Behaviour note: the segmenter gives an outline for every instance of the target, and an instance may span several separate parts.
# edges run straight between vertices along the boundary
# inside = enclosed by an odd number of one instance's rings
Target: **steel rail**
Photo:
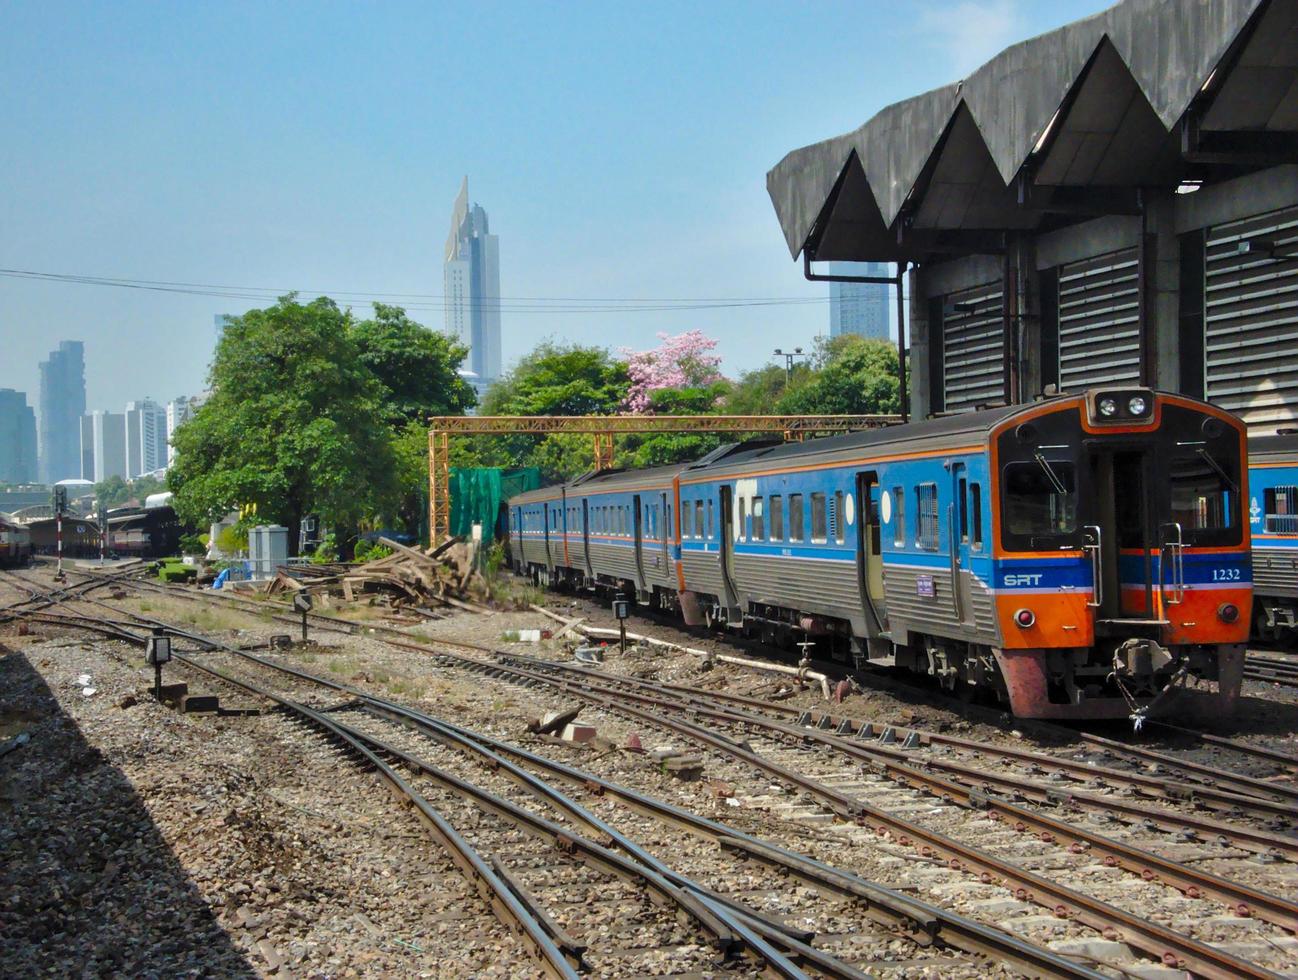
[[[504,770],[534,793],[623,849],[676,885],[728,906],[732,913],[779,933],[789,933],[789,927],[758,918],[749,910],[677,873],[593,813],[502,756],[509,753],[530,760],[588,788],[593,783],[624,798],[632,796],[638,808],[712,838],[722,836],[741,843],[749,856],[757,854],[810,882],[867,903],[867,908],[876,910],[875,916],[892,927],[905,922],[909,938],[941,939],[943,927],[955,936],[954,947],[1019,963],[1041,976],[1094,976],[1093,971],[1086,970],[1032,944],[915,899],[907,898],[845,871],[838,870],[660,802],[498,741],[349,685],[231,648],[229,652],[265,667],[349,695],[380,716],[416,726],[443,741],[480,754],[493,766]],[[789,943],[789,950],[829,975],[853,976],[860,974],[801,942]],[[768,937],[786,943],[787,937]]]
[[[941,769],[940,760],[926,760],[922,768],[910,765],[903,751],[858,742],[830,730],[780,722],[753,715],[712,708],[702,704],[677,704],[636,694],[627,694],[656,708],[663,707],[753,730],[758,727],[797,743],[815,742],[869,764],[897,781],[965,808],[990,811],[1022,833],[1031,828],[1046,843],[1067,840],[1105,856],[1106,863],[1175,888],[1192,898],[1209,896],[1228,905],[1238,915],[1252,915],[1288,930],[1298,933],[1298,904],[1293,902],[1163,858],[1151,852],[1076,827],[1064,821],[1031,811],[973,787],[929,773],[924,769]],[[1036,789],[1038,802],[1068,805],[1072,798],[1039,788],[1025,780],[1007,780],[1014,789],[1027,795]],[[608,693],[604,688],[591,688],[598,693]]]
[[[460,872],[486,902],[505,927],[521,935],[525,946],[548,975],[565,980],[578,980],[579,976],[534,916],[463,837],[398,773],[348,729],[320,712],[247,681],[235,678],[183,654],[175,654],[177,661],[272,702],[323,730],[363,758],[383,776],[399,799],[414,806],[418,815],[426,822]],[[148,635],[134,633],[115,624],[94,621],[86,617],[60,616],[75,627],[108,634],[144,646]],[[204,638],[168,628],[169,632],[206,645],[212,644]]]
[[[296,702],[181,654],[174,656],[178,662],[274,702],[314,721],[323,721],[328,729],[356,747],[371,761],[378,759],[365,744],[433,778],[438,783],[538,836],[549,839],[569,853],[579,853],[583,861],[601,866],[606,872],[637,881],[679,908],[715,937],[723,953],[744,945],[760,958],[773,973],[794,980],[805,980],[806,974],[789,959],[790,955],[805,960],[829,975],[849,980],[862,980],[866,975],[790,937],[781,935],[747,909],[738,915],[718,907],[701,887],[694,886],[688,891],[667,881],[657,871],[563,828],[368,734],[342,724]],[[268,666],[272,664],[236,648],[152,618],[131,614],[135,619],[213,650],[221,650]],[[297,675],[322,684],[323,679],[298,671]],[[544,933],[549,916],[534,923]],[[503,880],[499,885],[518,900]],[[145,636],[132,636],[137,643],[144,643]],[[73,621],[81,617],[61,616],[64,620]],[[110,609],[107,603],[89,600]],[[773,943],[782,946],[784,951],[775,949]]]
[[[1228,980],[1239,977],[1275,977],[1273,972],[1064,886],[852,797],[743,748],[716,733],[687,721],[665,717],[618,701],[594,690],[581,690],[577,695],[608,709],[675,732],[703,744],[804,791],[843,818],[895,836],[905,846],[917,840],[928,846],[930,855],[944,857],[953,868],[970,873],[977,871],[991,879],[1013,884],[1016,896],[1086,925],[1107,936],[1122,939],[1168,966],[1191,970],[1206,977]],[[573,685],[538,672],[496,664],[487,666],[503,675],[510,674],[571,692]],[[458,660],[480,663],[454,654],[438,654]]]
[[[977,754],[1015,760],[1050,770],[1069,773],[1082,781],[1102,780],[1139,789],[1153,797],[1175,802],[1191,801],[1217,804],[1211,809],[1225,809],[1232,813],[1250,811],[1274,818],[1292,818],[1298,805],[1298,787],[1288,787],[1249,777],[1238,776],[1192,763],[1183,763],[1185,768],[1203,770],[1221,783],[1235,782],[1249,789],[1248,793],[1226,793],[1196,782],[1182,783],[1058,757],[1035,751],[991,744],[911,727],[832,717],[834,726],[849,725],[854,732],[866,724],[874,724],[893,731],[899,742],[912,738],[921,745],[942,745]],[[542,661],[567,671],[584,673],[604,679],[646,688],[671,691],[686,697],[732,702],[756,710],[793,717],[807,713],[804,709],[726,692],[704,691],[670,683],[649,681],[551,661]],[[1292,801],[1288,803],[1260,797],[1260,792]],[[812,711],[813,720],[818,720],[826,714]]]
[[[1205,743],[1247,755],[1252,755],[1272,762],[1292,770],[1298,775],[1298,755],[1292,755],[1243,742],[1237,739],[1233,739],[1188,729],[1171,723],[1150,719],[1146,724],[1194,737]]]

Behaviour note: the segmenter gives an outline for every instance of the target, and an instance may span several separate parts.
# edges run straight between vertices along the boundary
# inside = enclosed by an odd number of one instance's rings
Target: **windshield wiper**
[[[1064,495],[1069,494],[1068,490],[1043,455],[1039,452],[1034,454],[1034,458],[1048,478],[1057,494]]]
[[[1225,483],[1233,493],[1238,494],[1239,489],[1238,485],[1208,451],[1206,448],[1199,448],[1196,452],[1217,474]]]

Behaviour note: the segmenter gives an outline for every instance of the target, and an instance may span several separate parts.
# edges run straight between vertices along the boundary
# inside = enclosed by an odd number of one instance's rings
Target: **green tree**
[[[403,308],[375,303],[373,317],[356,324],[352,333],[361,361],[385,385],[384,414],[388,423],[399,429],[412,422],[424,423],[431,415],[461,415],[477,401],[472,387],[457,373],[468,354],[468,348],[442,333],[433,331],[410,319]]]
[[[323,297],[304,304],[290,294],[268,309],[250,311],[227,326],[216,353],[208,380],[213,395],[175,435],[176,459],[168,474],[177,512],[183,520],[200,526],[242,505],[256,504],[258,521],[274,521],[288,526],[290,546],[295,548],[302,516],[317,512],[329,525],[353,527],[364,517],[389,509],[395,500],[391,435],[382,420],[388,391],[363,362],[351,331],[352,321],[332,300]]]
[[[814,373],[805,383],[790,390],[777,404],[780,414],[891,414],[899,411],[899,385],[896,349],[886,341],[865,339],[854,335],[844,335],[820,343],[813,367]]]
[[[112,475],[97,483],[94,488],[95,497],[104,507],[109,508],[119,506],[132,496],[130,486],[124,478],[118,475]]]
[[[790,380],[783,365],[772,364],[743,373],[732,385],[725,399],[724,408],[725,414],[742,415],[768,415],[777,413],[780,400],[809,381],[813,375],[811,367],[803,362],[794,366]]]
[[[563,416],[616,414],[627,393],[629,382],[625,364],[614,359],[606,349],[546,341],[539,345],[485,393],[480,410],[483,415]],[[591,469],[591,438],[558,435],[541,438],[522,435],[479,440],[458,440],[453,443],[452,464],[458,466],[539,466],[545,481],[570,478]]]

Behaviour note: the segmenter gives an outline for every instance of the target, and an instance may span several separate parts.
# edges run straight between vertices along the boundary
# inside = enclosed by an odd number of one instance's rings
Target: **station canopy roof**
[[[1298,2],[1294,0],[1124,0],[1101,13],[1007,48],[963,80],[888,106],[853,132],[790,152],[768,175],[767,184],[791,254],[819,261],[922,261],[941,253],[1000,252],[1007,232],[1044,230],[1106,214],[1139,214],[1141,188],[1174,188],[1184,182],[1218,180],[1298,159]]]

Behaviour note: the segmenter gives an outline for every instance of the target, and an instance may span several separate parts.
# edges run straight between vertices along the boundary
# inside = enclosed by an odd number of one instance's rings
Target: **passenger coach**
[[[1270,642],[1292,640],[1298,627],[1298,433],[1284,433],[1279,435],[1255,437],[1249,440],[1250,521],[1252,533],[1255,582],[1254,631],[1259,638]]]
[[[986,689],[1022,717],[1119,717],[1171,710],[1183,687],[1216,682],[1215,715],[1234,710],[1252,605],[1244,429],[1228,412],[1181,396],[1124,387],[806,442],[741,444],[724,448],[695,463],[638,472],[608,472],[520,496],[509,502],[513,564],[553,587],[626,592],[644,602],[679,611],[688,623],[724,626],[785,644],[811,638],[863,665],[921,670],[962,695]]]

